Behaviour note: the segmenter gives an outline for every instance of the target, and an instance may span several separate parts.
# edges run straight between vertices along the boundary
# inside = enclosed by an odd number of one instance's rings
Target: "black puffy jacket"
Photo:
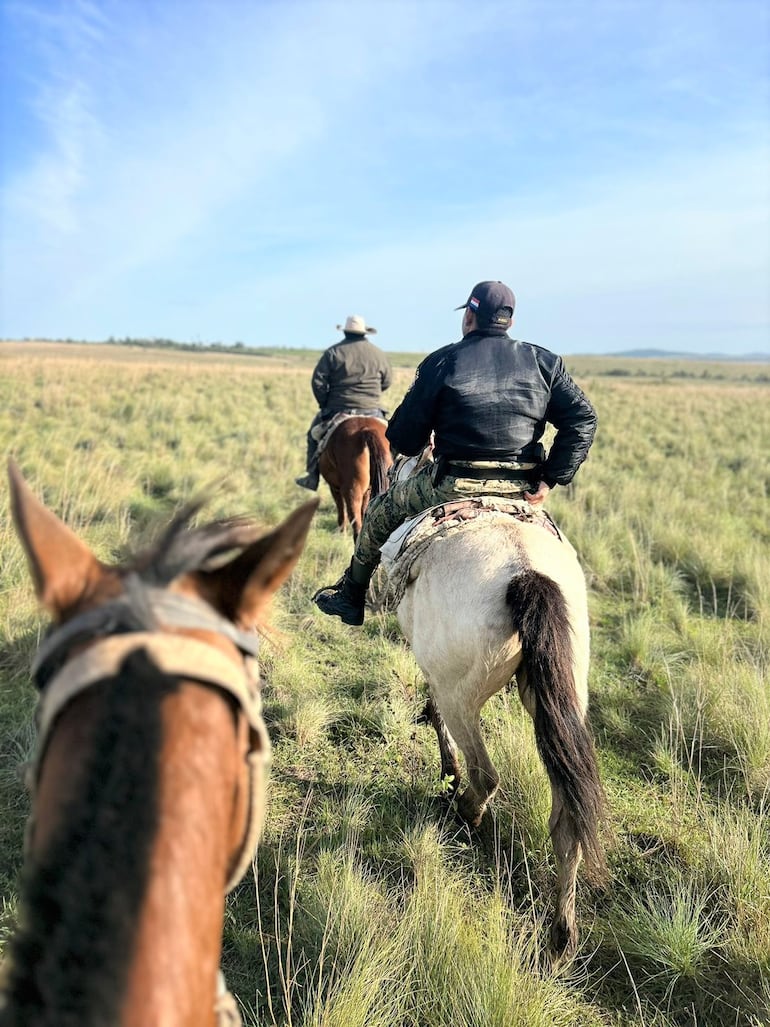
[[[432,353],[419,366],[413,384],[392,417],[386,433],[393,449],[410,456],[419,453],[429,440],[431,431],[435,432],[435,455],[451,460],[485,460],[541,462],[540,478],[551,486],[568,484],[586,457],[596,432],[597,418],[593,406],[567,373],[560,357],[540,347],[510,338],[504,330],[484,329],[471,332],[460,341]],[[547,459],[540,442],[547,422],[558,430]]]

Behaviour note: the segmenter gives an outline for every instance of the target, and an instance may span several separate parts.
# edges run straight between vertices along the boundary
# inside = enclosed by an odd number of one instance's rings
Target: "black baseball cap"
[[[515,307],[515,297],[513,292],[503,283],[499,281],[485,281],[475,285],[467,301],[455,309],[462,309],[469,308],[476,313],[480,325],[495,325],[506,326],[513,315]]]

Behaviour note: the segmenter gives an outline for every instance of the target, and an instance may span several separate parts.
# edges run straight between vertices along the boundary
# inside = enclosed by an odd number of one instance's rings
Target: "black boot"
[[[318,489],[320,477],[318,453],[318,447],[319,443],[313,438],[312,431],[316,421],[314,421],[310,431],[307,436],[306,475],[295,478],[295,483],[301,487],[314,491]]]
[[[319,474],[318,465],[315,465],[315,467],[305,475],[295,479],[295,483],[301,487],[314,491],[318,489],[319,483]]]
[[[336,584],[321,589],[313,596],[313,600],[322,612],[331,616],[339,616],[343,623],[354,626],[361,626],[364,620],[365,600],[370,577],[370,573],[358,563],[354,556],[349,567]]]

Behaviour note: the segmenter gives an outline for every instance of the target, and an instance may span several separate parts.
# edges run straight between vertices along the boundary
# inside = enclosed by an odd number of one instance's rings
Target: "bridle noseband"
[[[136,573],[130,573],[123,578],[124,591],[121,595],[71,619],[61,626],[52,628],[40,646],[32,665],[32,674],[38,688],[42,690],[50,679],[67,661],[71,649],[76,645],[96,639],[128,633],[161,631],[165,627],[209,630],[230,639],[244,656],[258,656],[259,636],[239,629],[232,622],[220,616],[204,601],[148,584]]]

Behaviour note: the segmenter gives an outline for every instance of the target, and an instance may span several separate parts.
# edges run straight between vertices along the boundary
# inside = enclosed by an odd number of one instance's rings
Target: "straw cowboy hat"
[[[355,334],[377,334],[377,329],[366,325],[365,319],[359,315],[349,315],[346,320],[344,325],[337,324],[337,330]]]

